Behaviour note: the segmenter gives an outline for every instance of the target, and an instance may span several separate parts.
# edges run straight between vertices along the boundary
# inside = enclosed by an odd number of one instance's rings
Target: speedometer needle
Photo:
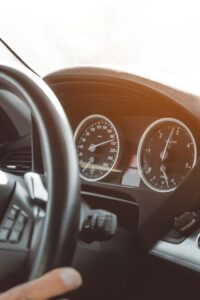
[[[164,176],[164,178],[166,182],[168,189],[169,187],[169,185],[168,178],[165,171],[163,170],[162,172]]]
[[[163,161],[165,159],[166,153],[167,150],[170,142],[172,138],[174,130],[174,127],[173,127],[170,133],[167,141],[163,152],[162,154],[161,161]]]
[[[108,140],[95,145],[91,145],[88,149],[89,150],[91,150],[98,147],[102,145],[104,145],[113,141],[115,139],[110,139],[112,140]]]
[[[85,166],[83,170],[81,171],[83,172],[87,169],[90,164],[90,160]]]
[[[87,164],[86,162],[84,169],[81,171],[84,172],[89,166],[89,165],[93,163],[94,162],[94,158],[92,157],[91,156],[89,160]]]

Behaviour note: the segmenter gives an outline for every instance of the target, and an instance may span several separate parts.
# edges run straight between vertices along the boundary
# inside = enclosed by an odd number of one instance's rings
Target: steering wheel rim
[[[8,90],[15,94],[27,104],[31,112],[33,118],[37,126],[40,138],[46,175],[48,194],[48,200],[42,236],[36,256],[33,261],[29,276],[29,279],[36,278],[52,268],[70,264],[75,250],[79,226],[80,195],[79,176],[77,157],[71,129],[63,108],[54,94],[46,84],[38,76],[27,70],[15,68],[10,66],[0,64],[0,88]]]

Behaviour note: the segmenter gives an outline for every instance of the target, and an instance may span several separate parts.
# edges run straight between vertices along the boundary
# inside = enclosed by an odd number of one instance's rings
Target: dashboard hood
[[[122,70],[117,70],[113,68],[103,68],[92,66],[84,67],[69,68],[53,72],[49,74],[44,77],[45,80],[50,86],[54,84],[58,81],[59,83],[68,78],[70,81],[73,77],[76,80],[83,78],[90,80],[95,78],[107,80],[116,80],[133,83],[141,86],[156,92],[157,93],[167,97],[183,107],[190,112],[199,119],[200,113],[200,108],[199,104],[200,98],[200,84],[194,85],[186,85],[186,78],[182,79],[176,77],[177,80],[175,82],[175,76],[173,82],[169,82],[174,78],[170,77],[159,76],[152,73],[154,72],[145,75],[141,72],[133,73]],[[188,81],[189,83],[192,81]]]

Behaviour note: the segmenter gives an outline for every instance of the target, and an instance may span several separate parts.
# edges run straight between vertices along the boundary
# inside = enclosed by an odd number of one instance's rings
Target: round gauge
[[[114,125],[107,117],[100,115],[92,115],[87,117],[80,123],[75,132],[74,136],[77,149],[78,156],[80,169],[80,176],[84,179],[88,181],[97,181],[102,179],[110,173],[114,167],[117,161],[119,154],[119,150],[120,146],[118,133]]]
[[[140,141],[138,149],[138,166],[141,177],[146,185],[153,190],[160,192],[168,192],[173,191],[182,182],[185,177],[194,166],[196,162],[197,154],[197,149],[195,140],[191,132],[187,126],[179,120],[171,118],[164,118],[156,121],[149,126],[144,133]]]

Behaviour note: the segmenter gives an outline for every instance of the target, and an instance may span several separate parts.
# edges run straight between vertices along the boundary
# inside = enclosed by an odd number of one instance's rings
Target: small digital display
[[[134,168],[129,168],[124,174],[122,178],[122,180],[121,184],[123,185],[135,187],[139,187],[140,183],[140,175],[138,169]]]
[[[123,185],[135,187],[139,187],[140,183],[140,176],[137,164],[137,155],[132,155],[130,159],[130,161],[127,169],[123,175],[122,178],[121,184]]]

